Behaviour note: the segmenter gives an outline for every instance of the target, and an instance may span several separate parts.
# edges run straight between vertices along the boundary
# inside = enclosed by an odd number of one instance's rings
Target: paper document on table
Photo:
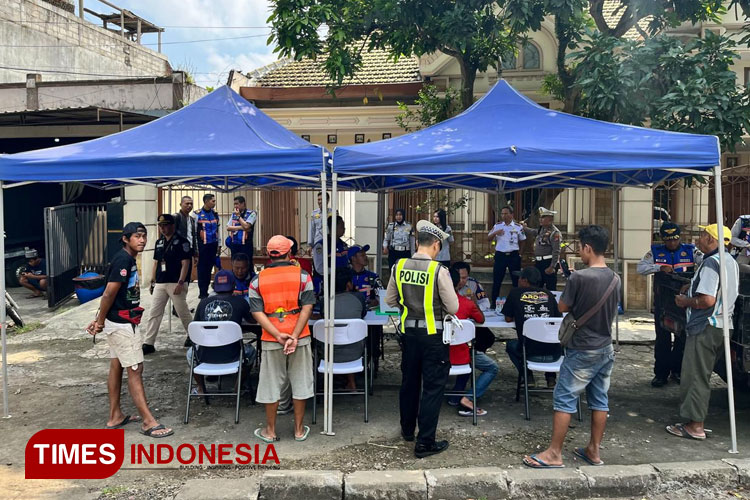
[[[399,312],[398,307],[391,307],[386,304],[386,289],[382,288],[378,289],[379,304],[379,308],[381,313],[395,313]]]

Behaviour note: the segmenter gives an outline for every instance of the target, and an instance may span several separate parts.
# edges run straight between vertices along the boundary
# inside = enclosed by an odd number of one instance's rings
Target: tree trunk
[[[457,58],[461,71],[462,80],[461,95],[462,111],[467,109],[474,103],[474,86],[476,77],[477,69],[476,67],[468,63],[465,59]]]
[[[556,58],[557,68],[557,73],[563,87],[564,96],[563,103],[563,112],[574,114],[577,109],[580,96],[580,90],[575,87],[575,74],[566,67],[566,54],[567,48],[572,38],[569,27],[563,24],[565,22],[558,17],[555,21],[555,29],[558,45]]]

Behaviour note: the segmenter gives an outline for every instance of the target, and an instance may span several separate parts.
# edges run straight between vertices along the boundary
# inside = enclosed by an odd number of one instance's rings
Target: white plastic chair
[[[469,320],[461,320],[463,328],[459,330],[454,330],[450,345],[455,346],[469,343],[471,358],[470,363],[459,365],[452,365],[450,369],[449,375],[452,376],[471,374],[473,410],[473,425],[477,426],[477,415],[476,411],[477,407],[476,394],[476,373],[473,368],[475,365],[475,352],[473,344],[475,337],[475,324]],[[450,391],[445,391],[444,396],[464,396],[466,392]]]
[[[525,342],[522,343],[523,367],[524,365],[523,375],[519,375],[517,387],[516,402],[520,397],[521,380],[523,379],[525,404],[525,416],[526,420],[530,420],[529,392],[535,392],[541,393],[546,392],[552,392],[552,389],[536,389],[530,390],[528,384],[528,370],[549,373],[559,373],[564,357],[563,355],[555,361],[551,362],[536,362],[527,360]],[[559,330],[562,322],[562,318],[530,318],[523,323],[523,337],[539,342],[550,344],[559,344]],[[581,408],[581,400],[579,396],[577,404],[578,408],[578,420],[582,421]]]
[[[332,360],[332,372],[336,375],[352,374],[362,372],[364,376],[364,390],[344,391],[333,391],[338,395],[357,395],[364,394],[364,420],[367,424],[369,420],[368,406],[369,386],[372,380],[371,369],[368,356],[367,343],[365,340],[363,354],[359,359],[347,362],[336,362]],[[342,319],[334,320],[333,345],[347,345],[362,341],[366,339],[368,331],[366,322],[361,319]],[[313,326],[313,337],[324,345],[325,339],[325,321],[321,319],[315,322]],[[317,375],[314,379],[313,415],[311,423],[316,424],[317,408],[317,396],[324,394],[317,391]],[[314,365],[319,373],[326,373],[326,364],[324,358],[318,362],[317,348],[313,348]]]
[[[214,376],[237,374],[237,381],[235,423],[239,422],[239,411],[241,384],[241,375],[244,352],[242,344],[242,331],[240,325],[231,321],[200,322],[194,321],[188,325],[188,335],[193,344],[192,357],[190,364],[187,405],[184,423],[188,424],[191,397],[218,396],[232,396],[236,394],[224,392],[199,394],[195,395],[191,394],[192,390],[193,375]],[[201,363],[195,366],[197,347],[212,348],[230,345],[239,341],[240,343],[239,356],[237,361],[226,363]]]

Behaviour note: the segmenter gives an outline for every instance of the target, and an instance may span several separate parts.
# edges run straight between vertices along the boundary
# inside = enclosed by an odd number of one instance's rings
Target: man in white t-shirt
[[[493,283],[491,303],[494,307],[507,269],[511,274],[511,281],[514,288],[518,286],[518,277],[513,272],[521,270],[520,241],[527,239],[522,226],[513,220],[513,208],[509,206],[504,206],[501,211],[502,221],[494,225],[488,236],[489,241],[495,240],[495,254],[493,270]]]

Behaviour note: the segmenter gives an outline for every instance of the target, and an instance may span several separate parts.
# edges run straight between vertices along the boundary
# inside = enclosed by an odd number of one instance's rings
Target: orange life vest
[[[300,314],[299,294],[301,285],[302,271],[300,267],[292,265],[282,265],[280,266],[268,267],[261,271],[258,278],[258,291],[263,300],[265,312],[271,322],[280,332],[289,334],[293,332]],[[273,342],[277,340],[264,329],[260,340]],[[305,324],[299,338],[303,338],[310,335],[308,325]]]

